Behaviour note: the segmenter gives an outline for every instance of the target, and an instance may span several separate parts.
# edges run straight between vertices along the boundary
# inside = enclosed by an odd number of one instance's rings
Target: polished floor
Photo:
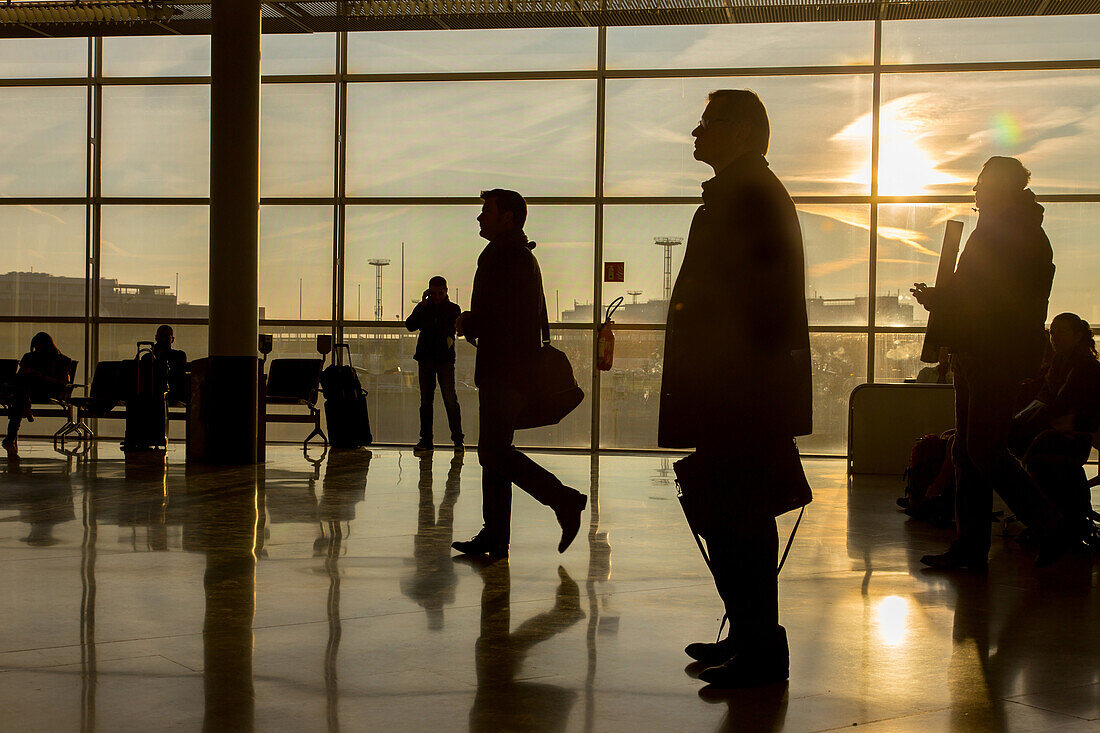
[[[565,555],[555,553],[558,530],[551,512],[517,491],[510,560],[482,567],[452,561],[449,541],[474,534],[480,523],[480,473],[475,454],[417,457],[405,450],[333,452],[314,464],[293,446],[271,447],[266,466],[255,470],[187,467],[175,446],[166,457],[124,461],[115,445],[102,444],[95,458],[66,457],[44,443],[24,442],[22,460],[0,465],[0,731],[713,731],[823,731],[1100,731],[1100,578],[1092,558],[1070,557],[1048,571],[1035,572],[1024,549],[996,535],[988,578],[922,573],[916,558],[947,543],[945,532],[907,521],[893,506],[901,479],[880,477],[847,482],[843,460],[806,461],[815,493],[781,580],[781,604],[793,654],[790,686],[710,697],[685,669],[684,643],[714,637],[720,614],[716,595],[675,499],[669,458],[543,454],[537,460],[592,497],[590,523]]]

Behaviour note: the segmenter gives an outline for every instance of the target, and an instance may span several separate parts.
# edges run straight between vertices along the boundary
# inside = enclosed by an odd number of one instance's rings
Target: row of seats
[[[96,436],[89,423],[92,419],[125,418],[125,403],[137,393],[140,363],[137,359],[97,362],[90,385],[75,384],[78,363],[73,360],[66,386],[48,396],[48,403],[35,403],[35,415],[66,418],[66,423],[53,435],[55,444],[63,444],[67,439],[88,440]],[[266,405],[305,406],[307,413],[265,412],[265,422],[300,423],[311,424],[313,429],[302,443],[307,444],[317,437],[327,446],[327,438],[321,426],[321,417],[318,403],[321,392],[320,379],[324,358],[276,358],[268,362],[264,389]],[[190,401],[189,388],[183,386],[168,390],[166,397],[169,420],[187,420]],[[19,364],[19,359],[0,359],[0,388],[15,377]],[[189,385],[190,367],[188,363],[187,378],[181,380],[182,385]],[[0,404],[0,414],[7,414],[8,406]],[[86,390],[84,395],[73,395],[77,390]]]

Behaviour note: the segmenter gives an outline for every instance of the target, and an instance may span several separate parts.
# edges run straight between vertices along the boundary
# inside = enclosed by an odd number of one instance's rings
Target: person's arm
[[[405,321],[405,325],[408,331],[415,332],[421,328],[421,317],[423,313],[422,306],[424,305],[424,301],[422,301],[416,305]]]

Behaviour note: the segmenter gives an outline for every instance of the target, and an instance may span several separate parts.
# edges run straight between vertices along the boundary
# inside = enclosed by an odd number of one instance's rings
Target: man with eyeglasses
[[[694,448],[695,452],[675,465],[690,526],[705,541],[711,569],[732,628],[726,640],[691,644],[684,651],[706,666],[699,678],[717,688],[748,687],[781,682],[789,677],[789,650],[785,631],[778,621],[778,535],[775,517],[812,501],[793,437],[810,433],[812,405],[802,235],[793,202],[765,159],[771,132],[766,110],[756,94],[747,90],[721,90],[710,93],[702,118],[694,131],[694,157],[714,169],[715,176],[702,184],[703,203],[693,218],[683,262],[669,305],[659,424],[658,445],[668,448]]]

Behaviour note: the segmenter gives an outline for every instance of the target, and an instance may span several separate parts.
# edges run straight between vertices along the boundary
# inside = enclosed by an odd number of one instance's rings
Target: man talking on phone
[[[420,437],[414,451],[431,451],[434,446],[433,428],[435,387],[438,383],[447,414],[452,443],[457,452],[464,451],[464,437],[461,425],[461,415],[455,387],[455,323],[461,311],[458,305],[449,300],[447,283],[444,277],[437,275],[430,278],[428,288],[404,324],[410,332],[420,331],[414,358],[418,362],[420,394]]]

